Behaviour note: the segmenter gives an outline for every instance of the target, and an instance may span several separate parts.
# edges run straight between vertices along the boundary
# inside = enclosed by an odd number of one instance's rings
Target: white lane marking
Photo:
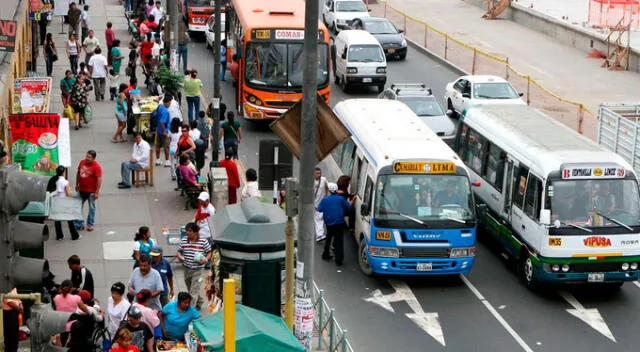
[[[550,74],[537,67],[532,65],[528,65],[529,67],[538,72],[548,77],[553,77]]]
[[[585,308],[571,293],[564,291],[559,291],[558,294],[566,300],[574,309],[565,309],[568,313],[583,321],[597,331],[614,342],[617,342],[610,329],[596,308]]]
[[[533,352],[533,349],[527,345],[523,338],[519,335],[488,301],[479,291],[464,275],[459,275],[462,280],[472,292],[481,302],[487,309],[498,321],[503,327],[515,340],[521,347],[524,351],[529,352]]]
[[[640,283],[637,281],[632,281],[634,285],[638,287],[639,289],[640,287]]]
[[[493,47],[489,44],[476,38],[474,38],[474,40],[481,44],[483,47],[487,48],[491,48]]]
[[[439,317],[438,312],[426,313],[409,286],[404,282],[396,280],[389,280],[390,285],[394,288],[395,292],[385,296],[378,288],[373,292],[371,297],[365,299],[365,301],[376,304],[388,311],[393,313],[395,312],[390,303],[395,302],[405,301],[414,313],[406,313],[405,316],[414,322],[419,327],[442,345],[446,345],[442,328],[439,321]]]

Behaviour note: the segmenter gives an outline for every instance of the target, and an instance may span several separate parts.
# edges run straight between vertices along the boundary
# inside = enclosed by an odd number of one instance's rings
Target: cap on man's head
[[[159,246],[155,246],[151,248],[150,252],[151,256],[161,256],[163,253],[163,249]]]
[[[328,188],[329,192],[333,193],[337,192],[338,188],[337,184],[333,183],[329,183],[328,186]]]
[[[208,201],[210,198],[208,193],[206,192],[201,192],[198,197],[198,200],[203,201]]]
[[[128,314],[130,317],[138,319],[142,317],[142,313],[140,309],[138,307],[134,306],[132,306],[128,313]]]

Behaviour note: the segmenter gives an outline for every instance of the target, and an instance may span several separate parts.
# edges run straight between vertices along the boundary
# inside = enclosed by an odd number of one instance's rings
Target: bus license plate
[[[604,274],[605,273],[589,273],[588,276],[588,282],[592,283],[603,282],[605,277]]]
[[[362,81],[364,83],[370,83],[372,82],[372,78],[363,78]]]
[[[432,263],[417,263],[416,271],[432,271]]]

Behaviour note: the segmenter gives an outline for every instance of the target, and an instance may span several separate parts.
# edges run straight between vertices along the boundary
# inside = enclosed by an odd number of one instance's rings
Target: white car
[[[469,75],[460,77],[456,81],[448,83],[446,87],[444,99],[447,105],[447,110],[451,110],[454,115],[460,114],[466,109],[475,105],[502,104],[517,105],[527,105],[521,98],[523,94],[516,91],[510,83],[501,77],[488,75]]]
[[[205,36],[206,40],[207,48],[213,48],[215,44],[215,14],[212,14],[209,18],[206,23],[206,27]],[[225,14],[223,11],[221,14],[221,41],[225,39]]]
[[[323,20],[330,30],[334,30],[337,32],[342,29],[341,27],[348,27],[351,21],[357,18],[369,17],[369,10],[362,0],[324,0],[323,11]]]

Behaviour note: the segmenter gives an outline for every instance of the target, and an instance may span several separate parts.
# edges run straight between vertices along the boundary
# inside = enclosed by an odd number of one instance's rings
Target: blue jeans
[[[223,81],[225,81],[226,75],[226,68],[227,64],[225,60],[224,62],[221,62],[220,80]]]
[[[179,44],[178,47],[177,56],[178,64],[179,66],[182,61],[183,68],[183,72],[187,70],[188,54],[188,49],[187,44]]]
[[[198,96],[187,96],[186,98],[188,106],[188,121],[190,122],[195,118],[197,118],[197,116],[200,110],[200,97]]]
[[[128,12],[132,10],[132,5],[131,0],[125,0],[124,5],[124,10]]]
[[[95,197],[94,193],[78,192],[78,196],[82,199],[82,211],[84,208],[84,204],[87,200],[89,205],[89,210],[87,220],[87,226],[93,227],[95,223],[95,212],[96,210]],[[80,228],[85,225],[83,220],[76,220],[75,223],[76,228]]]
[[[130,161],[126,161],[121,163],[121,173],[122,183],[130,186],[131,184],[131,179],[130,181],[132,169],[133,170],[141,169],[143,167],[138,163],[131,163]]]

